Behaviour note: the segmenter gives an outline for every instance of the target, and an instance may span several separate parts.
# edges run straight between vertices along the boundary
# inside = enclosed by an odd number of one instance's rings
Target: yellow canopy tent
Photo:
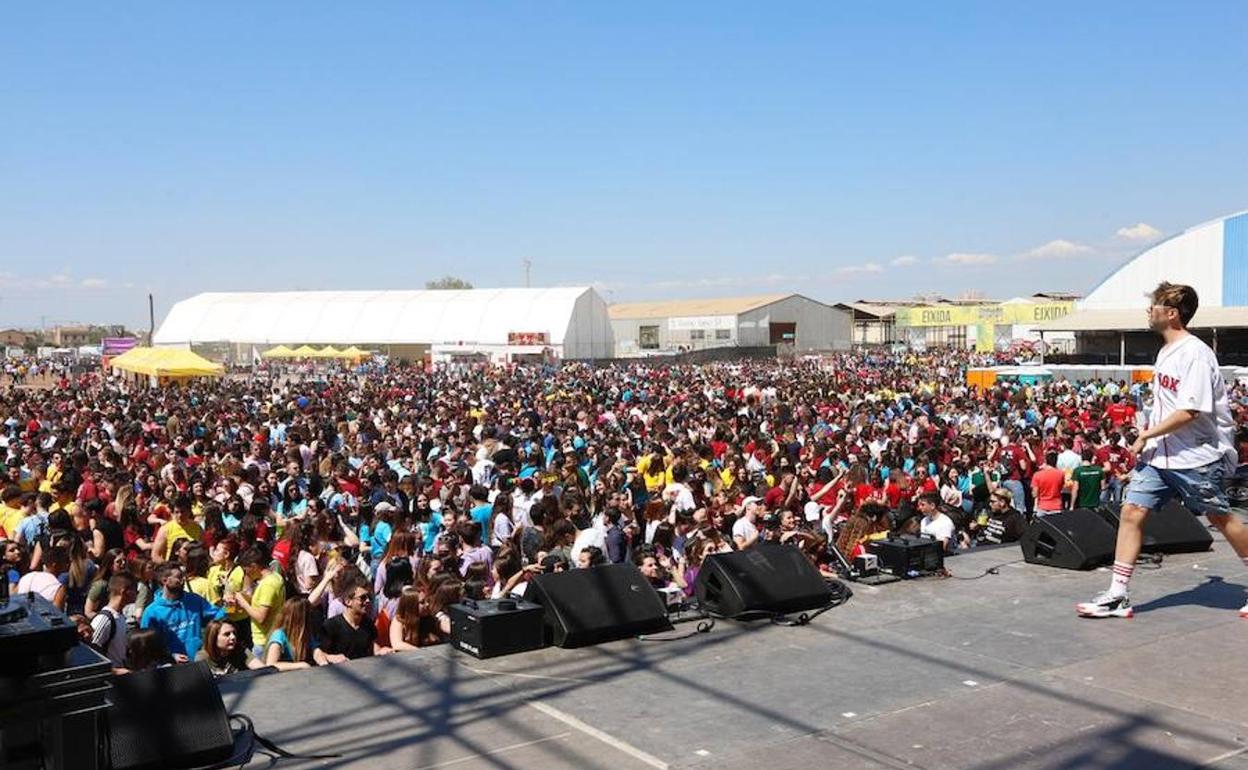
[[[312,353],[310,357],[328,359],[341,357],[340,351],[332,346],[327,346]]]
[[[110,360],[108,365],[112,368],[153,377],[176,378],[205,377],[220,376],[224,370],[221,365],[208,360],[189,350],[172,348],[136,347]]]
[[[261,355],[262,358],[288,358],[294,356],[294,351],[285,345],[280,345],[265,351]]]
[[[292,350],[292,357],[309,358],[317,357],[319,351],[306,344]]]
[[[364,350],[353,345],[341,351],[343,358],[360,359],[371,357],[372,353],[370,351]]]

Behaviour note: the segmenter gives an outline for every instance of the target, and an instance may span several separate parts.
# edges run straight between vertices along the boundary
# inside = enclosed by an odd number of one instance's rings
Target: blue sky
[[[533,260],[533,285],[594,283],[610,301],[797,290],[826,301],[976,290],[1001,298],[1046,289],[1084,290],[1149,240],[1248,206],[1248,10],[1243,2],[1001,3],[164,3],[8,4],[0,15],[0,325],[113,320],[146,326],[146,292],[155,292],[158,312],[200,290],[421,287],[426,279],[451,272],[482,286],[521,285],[523,258]]]

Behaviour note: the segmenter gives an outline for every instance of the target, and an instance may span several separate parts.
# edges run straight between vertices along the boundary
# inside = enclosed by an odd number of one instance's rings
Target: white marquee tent
[[[497,354],[522,348],[539,350],[548,347],[561,359],[606,358],[613,354],[614,343],[606,303],[589,287],[453,290],[321,291],[203,293],[176,303],[153,335],[154,345],[186,347],[219,343],[263,345],[327,344],[341,346],[426,345],[443,350]]]

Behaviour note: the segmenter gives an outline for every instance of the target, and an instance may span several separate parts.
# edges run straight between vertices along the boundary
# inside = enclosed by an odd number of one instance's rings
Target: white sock
[[[1134,564],[1120,561],[1115,561],[1112,568],[1112,579],[1109,591],[1112,596],[1122,596],[1127,594],[1128,590],[1129,582],[1134,570]]]

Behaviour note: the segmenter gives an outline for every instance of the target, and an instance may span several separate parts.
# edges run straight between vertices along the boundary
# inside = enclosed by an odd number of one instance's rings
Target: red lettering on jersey
[[[1158,373],[1157,377],[1158,383],[1160,386],[1172,392],[1177,392],[1180,382],[1180,378],[1162,373]]]

